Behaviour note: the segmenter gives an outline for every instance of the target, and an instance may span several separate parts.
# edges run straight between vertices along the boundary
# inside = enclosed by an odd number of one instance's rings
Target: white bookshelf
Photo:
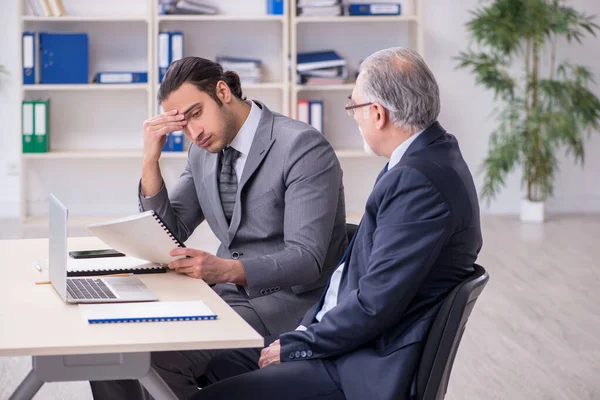
[[[21,31],[86,32],[90,39],[90,82],[95,72],[114,71],[147,71],[149,82],[145,84],[107,84],[51,85],[47,84],[21,85],[22,99],[51,98],[50,152],[21,154],[20,180],[22,221],[38,221],[46,217],[48,193],[53,192],[65,200],[73,216],[123,215],[137,211],[136,191],[143,148],[142,122],[157,113],[158,71],[158,32],[163,31],[181,31],[184,35],[184,56],[199,56],[214,60],[216,56],[259,58],[263,61],[264,83],[242,84],[244,95],[264,102],[273,110],[295,118],[297,99],[324,100],[324,133],[334,148],[344,170],[348,213],[360,213],[371,187],[355,187],[351,181],[371,181],[386,161],[365,153],[355,122],[342,110],[355,84],[350,80],[345,84],[313,86],[296,84],[296,54],[300,51],[334,50],[349,61],[350,76],[354,76],[360,60],[380,48],[398,45],[410,46],[423,53],[422,0],[404,0],[411,3],[411,14],[385,17],[296,17],[296,0],[286,0],[284,16],[266,15],[266,0],[204,1],[221,9],[220,15],[158,15],[158,0],[104,0],[100,2],[83,2],[79,0],[62,0],[69,15],[62,17],[38,17],[31,14],[27,0],[18,0],[21,8]],[[184,166],[188,154],[184,152],[164,152],[160,162],[167,187],[176,180]]]
[[[226,56],[258,59],[262,60],[263,83],[241,83],[244,96],[261,100],[270,108],[285,115],[289,115],[289,101],[290,97],[289,74],[287,54],[289,54],[289,6],[285,4],[283,15],[266,15],[266,0],[241,0],[234,2],[224,2],[216,0],[205,0],[206,4],[217,7],[222,13],[215,15],[158,15],[158,2],[155,3],[155,36],[162,31],[182,31],[184,38],[184,56],[197,56],[213,60],[218,56]],[[159,86],[158,82],[152,82],[153,88],[156,95]],[[153,69],[158,70],[158,60],[155,56]],[[158,44],[156,39],[154,50],[158,54]],[[202,41],[197,38],[207,38]],[[257,41],[261,46],[256,46]]]
[[[135,84],[99,84],[91,83],[89,84],[45,84],[23,85],[23,91],[27,92],[40,91],[46,91],[50,92],[59,91],[136,91],[140,90],[147,91],[150,89],[150,85],[145,83]]]
[[[107,208],[113,214],[125,214],[135,209],[135,201],[130,209],[125,209],[128,200],[114,201],[110,185],[122,175],[129,179],[140,171],[134,171],[131,161],[136,153],[141,154],[142,138],[141,123],[153,114],[154,95],[151,83],[132,84],[104,84],[90,83],[97,72],[116,71],[147,71],[151,82],[156,75],[153,67],[153,0],[104,0],[100,2],[82,2],[78,0],[62,0],[68,15],[60,17],[43,17],[32,15],[28,0],[19,0],[21,31],[44,32],[80,32],[88,34],[89,58],[88,84],[40,84],[39,37],[36,37],[36,84],[24,85],[20,77],[22,100],[50,99],[50,151],[46,153],[22,153],[20,159],[20,200],[21,220],[28,222],[46,218],[48,193],[53,192],[66,201],[74,215],[105,214],[100,208]],[[119,150],[103,149],[107,144],[132,150]],[[116,187],[126,186],[121,182],[117,182]]]
[[[335,150],[344,171],[344,183],[346,195],[346,214],[361,214],[372,185],[357,186],[356,182],[373,182],[387,160],[373,156],[364,151],[363,144],[355,121],[348,116],[344,108],[354,87],[354,81],[360,61],[379,49],[395,46],[408,46],[423,54],[424,49],[422,0],[402,0],[402,16],[362,16],[308,17],[296,16],[297,0],[291,0],[290,33],[291,67],[291,116],[296,117],[298,100],[316,100],[323,101],[323,133]],[[349,78],[345,84],[311,85],[297,84],[296,55],[301,52],[324,51],[333,50],[348,62]]]

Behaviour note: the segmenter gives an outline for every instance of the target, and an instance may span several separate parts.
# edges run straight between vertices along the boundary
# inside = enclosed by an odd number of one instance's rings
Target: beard
[[[373,150],[368,144],[364,136],[361,128],[359,127],[358,127],[363,143],[363,148],[366,153],[372,155],[376,155],[376,154]]]

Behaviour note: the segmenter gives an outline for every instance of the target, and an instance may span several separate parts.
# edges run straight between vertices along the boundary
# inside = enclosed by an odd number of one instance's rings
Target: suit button
[[[291,352],[289,355],[290,360],[291,359],[294,359],[294,352]]]
[[[311,357],[313,353],[311,352],[313,351],[309,350],[307,352],[307,356],[310,357]]]
[[[295,358],[299,358],[301,357],[301,353],[300,351],[296,351],[295,354]]]
[[[231,254],[232,259],[235,260],[239,259],[242,254],[237,251],[233,251]]]
[[[278,286],[277,285],[274,289],[276,290],[274,291],[279,291],[281,288]]]
[[[306,351],[302,351],[301,353],[301,357],[304,358],[306,358],[307,354]]]
[[[266,292],[264,289],[260,291],[261,296],[262,295],[265,295],[266,293]]]

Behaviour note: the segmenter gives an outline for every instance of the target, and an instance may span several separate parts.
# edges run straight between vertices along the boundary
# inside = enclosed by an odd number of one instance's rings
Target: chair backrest
[[[356,232],[358,228],[358,225],[350,223],[346,223],[346,231],[348,242],[349,243],[351,242],[352,238]]]
[[[481,265],[474,264],[475,272],[451,292],[443,302],[430,331],[424,347],[421,361],[417,373],[417,400],[442,400],[446,393],[450,375],[455,357],[464,332],[466,323],[478,297],[487,283],[490,276]]]

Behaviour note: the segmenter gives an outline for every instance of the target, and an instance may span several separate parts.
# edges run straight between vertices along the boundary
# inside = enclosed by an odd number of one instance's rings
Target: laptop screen
[[[52,285],[62,298],[66,301],[67,255],[67,229],[68,209],[52,194],[50,194],[49,203],[49,275]]]

